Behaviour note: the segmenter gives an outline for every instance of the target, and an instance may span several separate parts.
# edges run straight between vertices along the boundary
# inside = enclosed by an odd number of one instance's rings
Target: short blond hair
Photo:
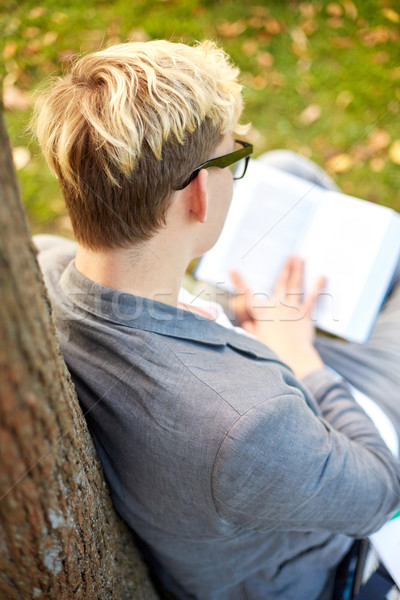
[[[241,86],[238,82],[238,72],[222,49],[208,41],[191,46],[159,40],[142,43],[121,44],[80,58],[66,77],[60,78],[38,99],[32,123],[47,162],[59,179],[77,240],[82,244],[93,249],[125,247],[150,238],[165,222],[165,217],[173,191],[197,165],[208,159],[223,135],[236,129],[242,109]]]

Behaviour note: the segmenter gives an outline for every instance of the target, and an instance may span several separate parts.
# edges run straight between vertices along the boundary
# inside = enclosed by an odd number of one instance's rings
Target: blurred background
[[[247,138],[255,145],[256,155],[274,148],[288,148],[312,159],[327,170],[346,193],[400,209],[400,0],[281,1],[277,0],[201,0],[118,0],[114,2],[95,0],[26,0],[22,2],[2,0],[0,6],[0,64],[6,125],[10,136],[24,204],[34,233],[49,232],[72,236],[71,230],[57,182],[50,174],[27,128],[34,100],[34,93],[49,77],[63,74],[77,55],[129,40],[140,41],[161,38],[189,43],[206,38],[215,40],[226,50],[241,69],[245,103],[243,122],[251,121],[253,126]]]

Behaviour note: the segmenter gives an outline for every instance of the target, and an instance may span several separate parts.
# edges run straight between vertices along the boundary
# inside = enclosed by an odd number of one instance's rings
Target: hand
[[[235,305],[235,310],[243,328],[268,346],[285,362],[290,366],[298,377],[302,378],[310,372],[322,367],[323,363],[313,344],[315,337],[315,329],[311,317],[318,295],[322,290],[325,283],[325,277],[319,277],[313,292],[305,298],[303,288],[304,261],[298,257],[292,256],[287,261],[280,275],[272,298],[268,300],[251,292],[237,272],[232,272],[231,277],[240,294]]]

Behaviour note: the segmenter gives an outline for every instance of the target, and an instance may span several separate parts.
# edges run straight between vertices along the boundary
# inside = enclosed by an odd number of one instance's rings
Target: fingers
[[[296,294],[302,294],[303,288],[304,260],[297,256],[290,256],[286,262],[277,281],[275,291],[278,298],[282,298],[289,294],[291,295]]]
[[[275,289],[275,295],[280,298],[284,297],[286,295],[288,288],[288,282],[290,274],[292,267],[292,263],[293,257],[289,257],[284,266],[278,278]]]
[[[320,276],[315,284],[314,288],[305,300],[304,304],[304,308],[307,315],[311,316],[313,310],[316,304],[319,295],[322,291],[326,283],[326,279],[324,276]]]
[[[236,289],[237,293],[246,294],[250,293],[250,289],[246,284],[239,272],[235,270],[229,271],[229,275],[233,284]]]
[[[310,316],[316,303],[318,296],[323,289],[326,283],[326,279],[323,275],[319,277],[312,291],[304,298],[303,292],[305,263],[303,259],[297,256],[290,256],[283,267],[276,286],[275,292],[277,299],[283,299],[290,296],[292,302],[297,298],[297,304],[303,304],[306,314]]]

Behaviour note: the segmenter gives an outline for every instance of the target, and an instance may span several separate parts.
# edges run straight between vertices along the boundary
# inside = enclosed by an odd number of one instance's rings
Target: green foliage
[[[331,172],[345,192],[400,209],[400,146],[397,122],[400,108],[400,6],[398,0],[358,0],[286,2],[263,0],[239,3],[235,0],[156,0],[118,0],[114,2],[66,0],[44,0],[40,5],[34,0],[17,1],[3,0],[0,17],[2,32],[0,37],[1,69],[5,94],[6,121],[16,154],[23,198],[35,230],[64,231],[68,224],[57,182],[49,173],[36,146],[26,132],[32,101],[31,93],[49,76],[60,74],[77,54],[127,40],[163,38],[190,43],[197,39],[211,38],[219,42],[242,69],[246,104],[244,120],[253,122],[250,137],[257,149],[257,153],[280,147],[292,149],[309,157]]]

